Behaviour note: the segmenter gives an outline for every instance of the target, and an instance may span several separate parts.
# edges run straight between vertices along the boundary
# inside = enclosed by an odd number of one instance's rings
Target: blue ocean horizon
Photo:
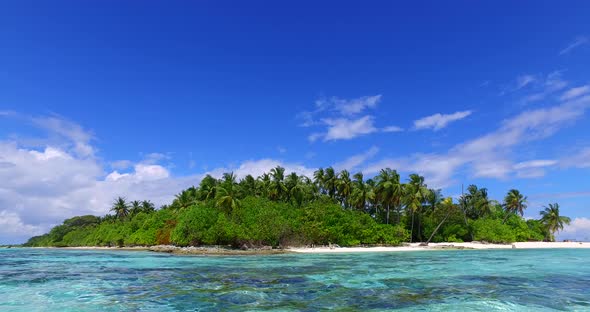
[[[0,249],[0,311],[206,311],[251,310],[314,311],[328,309],[355,311],[377,311],[392,310],[415,311],[559,311],[590,311],[590,249],[468,250],[331,254],[294,254],[239,256],[180,256],[142,251],[76,250],[32,248]]]

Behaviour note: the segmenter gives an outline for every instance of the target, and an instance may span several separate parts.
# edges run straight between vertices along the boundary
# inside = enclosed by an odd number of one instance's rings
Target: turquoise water
[[[267,256],[177,256],[139,251],[89,251],[88,250],[22,249],[0,249],[0,311],[204,311],[253,310],[313,311],[325,309],[353,311],[361,310],[458,311],[526,311],[563,310],[590,311],[590,250],[467,250],[348,254],[291,254]]]

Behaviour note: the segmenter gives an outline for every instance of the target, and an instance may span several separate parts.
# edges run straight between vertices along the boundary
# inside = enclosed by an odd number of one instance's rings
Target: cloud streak
[[[446,127],[451,123],[465,118],[472,114],[473,111],[467,110],[465,111],[460,111],[450,114],[441,114],[439,113],[422,118],[414,121],[414,129],[418,130],[425,129],[431,129],[437,131]]]
[[[568,44],[569,45],[561,50],[560,49],[559,55],[564,55],[569,53],[573,50],[579,47],[588,43],[589,39],[585,36],[580,36],[576,38]]]

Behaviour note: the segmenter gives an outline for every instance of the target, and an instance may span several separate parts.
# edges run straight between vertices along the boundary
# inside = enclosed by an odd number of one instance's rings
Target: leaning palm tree
[[[548,233],[546,239],[549,241],[555,241],[554,233],[564,229],[564,225],[569,225],[571,221],[570,217],[561,216],[559,210],[559,204],[555,203],[544,207],[545,209],[540,212],[542,224],[546,227]]]
[[[444,217],[431,234],[426,243],[427,244],[429,244],[432,239],[438,231],[440,228],[446,221],[452,212],[456,209],[456,205],[453,202],[452,198],[448,197],[440,202],[440,208],[447,212]]]
[[[527,197],[523,196],[519,191],[515,189],[511,189],[507,194],[504,199],[503,207],[505,208],[506,215],[503,221],[504,223],[511,214],[518,214],[523,217],[524,211],[527,207],[526,203],[527,201]]]
[[[118,197],[113,204],[112,208],[109,210],[115,212],[116,217],[122,220],[123,219],[128,216],[129,212],[129,208],[125,198],[121,197]]]

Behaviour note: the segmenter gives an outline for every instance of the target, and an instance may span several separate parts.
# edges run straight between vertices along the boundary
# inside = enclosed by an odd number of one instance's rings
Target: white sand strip
[[[490,249],[540,249],[563,248],[590,248],[590,242],[519,242],[511,244],[489,244],[474,242],[469,242],[467,243],[431,243],[427,246],[419,246],[419,243],[413,243],[408,246],[394,247],[326,247],[304,248],[288,248],[289,251],[301,253],[345,253],[368,252],[390,252],[409,251],[432,250],[438,250],[448,248]]]

